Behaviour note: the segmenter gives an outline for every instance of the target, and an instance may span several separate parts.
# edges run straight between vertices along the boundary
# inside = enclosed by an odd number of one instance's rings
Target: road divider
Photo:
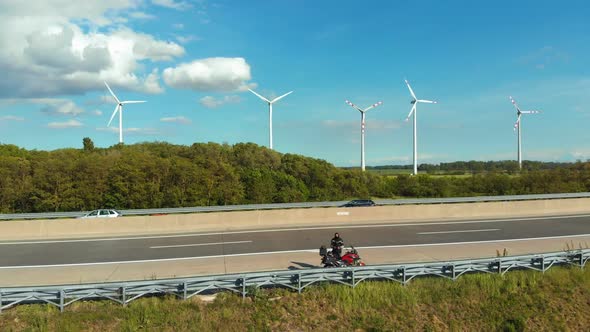
[[[406,223],[463,219],[509,218],[514,217],[586,214],[590,213],[590,198],[561,199],[472,203],[399,205],[347,208],[338,207],[274,210],[241,211],[183,214],[156,216],[135,216],[100,219],[17,220],[0,222],[0,241],[37,240],[84,238],[115,237],[211,232],[229,232],[241,230],[274,229],[304,227],[336,227],[340,225],[366,225],[384,223]]]

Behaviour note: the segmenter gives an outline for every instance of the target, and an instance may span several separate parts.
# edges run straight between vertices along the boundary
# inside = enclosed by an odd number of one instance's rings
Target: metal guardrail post
[[[61,289],[59,293],[59,304],[60,312],[64,313],[62,312],[64,312],[65,305],[64,307],[65,297],[65,293],[63,289]]]
[[[3,303],[2,292],[0,289],[0,314],[2,313]]]
[[[123,286],[121,288],[122,305],[124,307],[126,307],[127,303],[126,288],[127,287]]]
[[[355,269],[353,268],[351,272],[352,289],[353,288],[357,287],[356,286],[355,279]]]
[[[185,280],[183,283],[183,300],[187,300],[187,283]]]
[[[246,278],[244,277],[241,278],[242,282],[242,296],[243,300],[245,298],[247,294],[246,285]]]
[[[402,275],[403,285],[406,285],[407,281],[406,280],[406,267],[404,267],[406,266],[402,267]]]
[[[298,275],[298,293],[301,294],[302,292],[302,279],[301,272],[298,272],[297,277]]]

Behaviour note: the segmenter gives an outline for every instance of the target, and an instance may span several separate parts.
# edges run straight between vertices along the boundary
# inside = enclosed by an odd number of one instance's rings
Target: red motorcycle
[[[321,246],[320,249],[321,263],[326,267],[338,267],[361,266],[365,266],[360,257],[357,250],[353,247],[346,251],[345,255],[338,257],[338,255],[333,253],[333,249],[328,251],[325,246]]]

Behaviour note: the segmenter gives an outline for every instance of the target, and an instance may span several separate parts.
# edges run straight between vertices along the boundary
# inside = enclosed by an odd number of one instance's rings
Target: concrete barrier
[[[202,213],[155,216],[133,216],[116,218],[96,219],[21,220],[0,222],[0,241],[28,240],[140,235],[194,232],[209,232],[253,229],[356,224],[407,222],[431,220],[468,219],[590,213],[590,198],[577,198],[571,199],[540,200],[528,201],[447,204],[406,205],[348,208],[319,208]]]

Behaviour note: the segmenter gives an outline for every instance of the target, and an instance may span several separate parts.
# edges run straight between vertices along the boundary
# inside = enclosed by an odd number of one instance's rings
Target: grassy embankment
[[[568,268],[554,268],[544,274],[531,271],[514,271],[503,276],[480,274],[467,275],[454,282],[438,278],[424,278],[415,280],[405,287],[393,282],[364,282],[354,289],[345,286],[324,284],[309,288],[302,294],[281,290],[253,290],[253,295],[245,300],[234,294],[222,293],[210,305],[195,299],[180,301],[170,297],[164,298],[155,297],[138,300],[124,308],[110,301],[79,302],[72,305],[63,313],[47,305],[22,305],[0,314],[0,331],[76,331],[80,330],[101,331],[122,330],[179,331],[188,330],[211,331],[305,331],[309,330],[330,331],[401,331],[405,330],[434,331],[454,330],[467,331],[531,331],[588,330],[590,325],[590,269]]]

